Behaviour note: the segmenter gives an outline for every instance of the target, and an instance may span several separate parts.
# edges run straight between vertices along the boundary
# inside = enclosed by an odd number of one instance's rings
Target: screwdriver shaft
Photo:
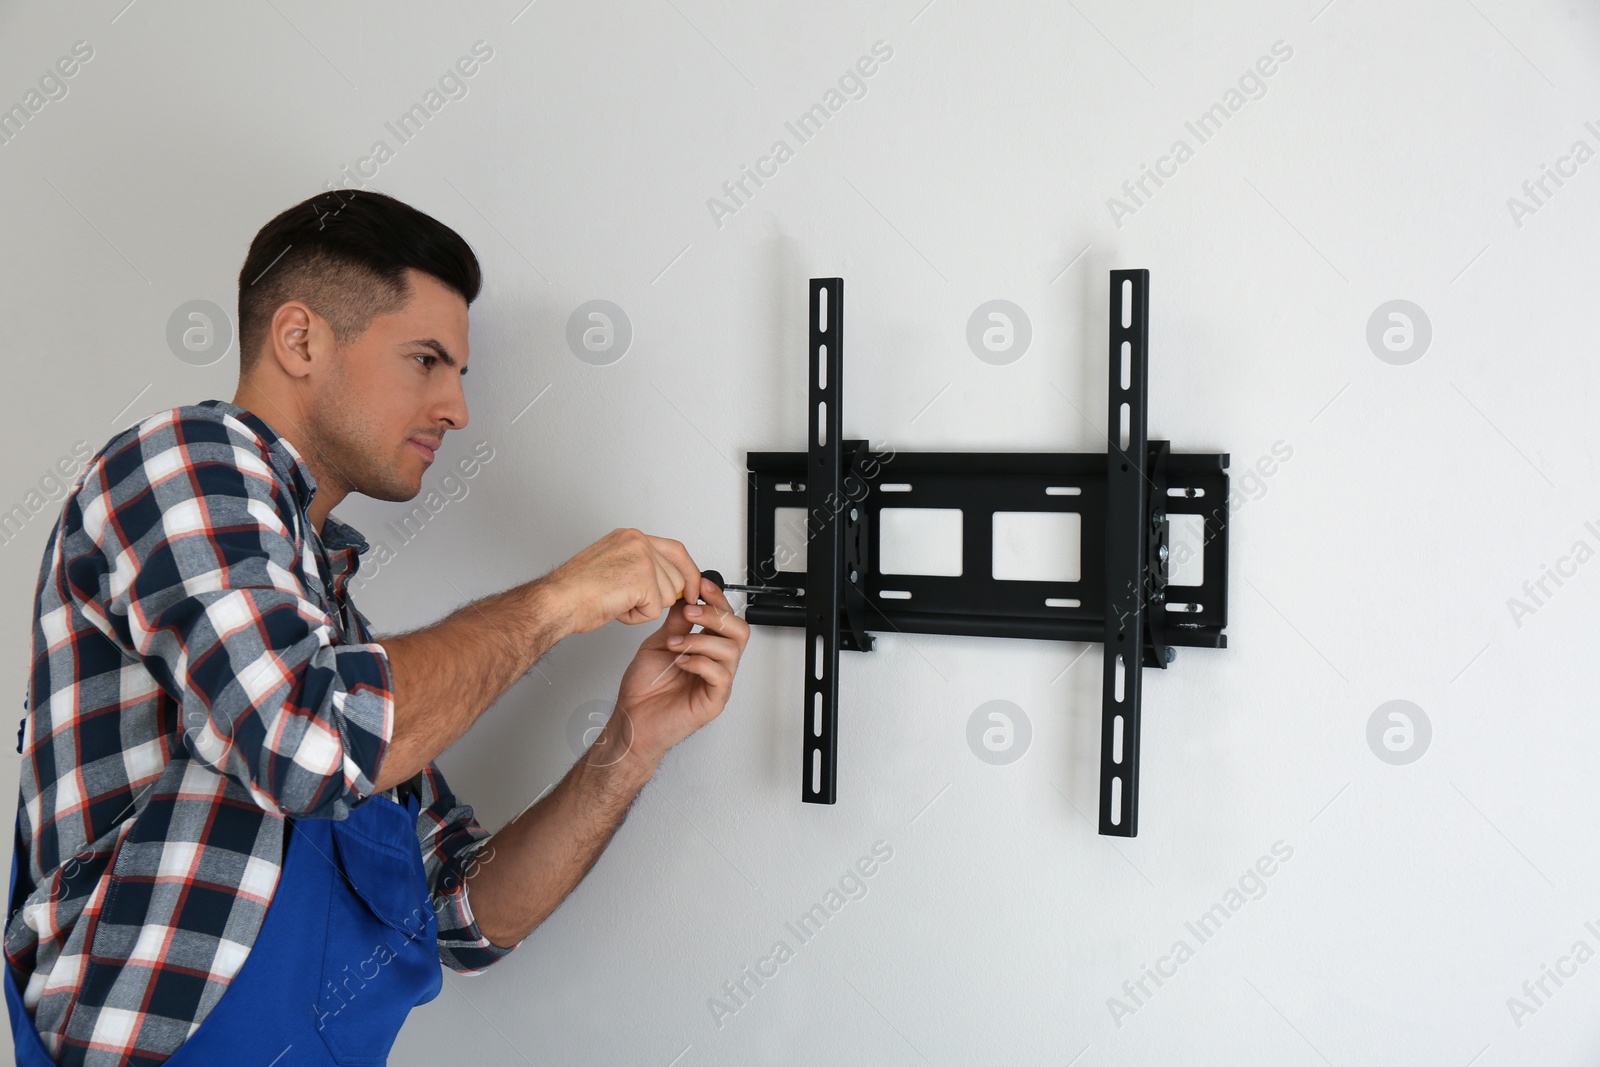
[[[729,583],[725,582],[719,572],[712,570],[703,571],[703,576],[708,578],[725,591],[730,590],[751,593],[766,593],[790,595],[804,595],[803,588]]]

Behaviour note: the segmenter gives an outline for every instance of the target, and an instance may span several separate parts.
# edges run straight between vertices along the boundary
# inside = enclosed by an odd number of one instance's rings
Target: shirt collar
[[[267,422],[249,410],[230,402],[218,399],[200,401],[199,406],[215,409],[231,416],[247,426],[266,447],[273,467],[291,488],[302,511],[308,513],[317,490],[316,480],[297,448],[286,438],[277,433]],[[336,550],[354,548],[358,556],[370,548],[362,533],[329,513],[319,536],[325,549]]]

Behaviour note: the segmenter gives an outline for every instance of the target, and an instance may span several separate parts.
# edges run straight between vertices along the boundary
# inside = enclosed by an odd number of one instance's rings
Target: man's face
[[[309,433],[327,466],[354,491],[380,500],[403,501],[416,497],[433,454],[447,430],[465,428],[469,416],[462,381],[468,365],[468,308],[463,298],[427,274],[408,270],[412,296],[403,310],[374,318],[364,335],[338,350],[313,399]]]

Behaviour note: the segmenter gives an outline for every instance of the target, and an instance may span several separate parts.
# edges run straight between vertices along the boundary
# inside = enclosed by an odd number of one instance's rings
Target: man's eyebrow
[[[432,338],[410,340],[406,345],[414,345],[429,348],[448,366],[457,366],[457,362],[440,342]],[[468,372],[469,368],[463,368],[461,372],[463,376]]]

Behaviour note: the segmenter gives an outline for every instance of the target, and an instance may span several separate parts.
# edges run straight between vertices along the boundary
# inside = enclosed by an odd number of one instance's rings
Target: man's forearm
[[[494,945],[515,946],[552,913],[582,881],[625,818],[634,799],[655,771],[656,764],[628,749],[630,738],[618,737],[609,728],[548,794],[493,835],[475,858],[466,879],[469,905],[480,930]]]
[[[566,609],[546,576],[469,604],[434,625],[417,631],[378,639],[388,655],[395,702],[393,731],[374,783],[380,792],[412,777],[462,735],[474,721],[567,632]]]

